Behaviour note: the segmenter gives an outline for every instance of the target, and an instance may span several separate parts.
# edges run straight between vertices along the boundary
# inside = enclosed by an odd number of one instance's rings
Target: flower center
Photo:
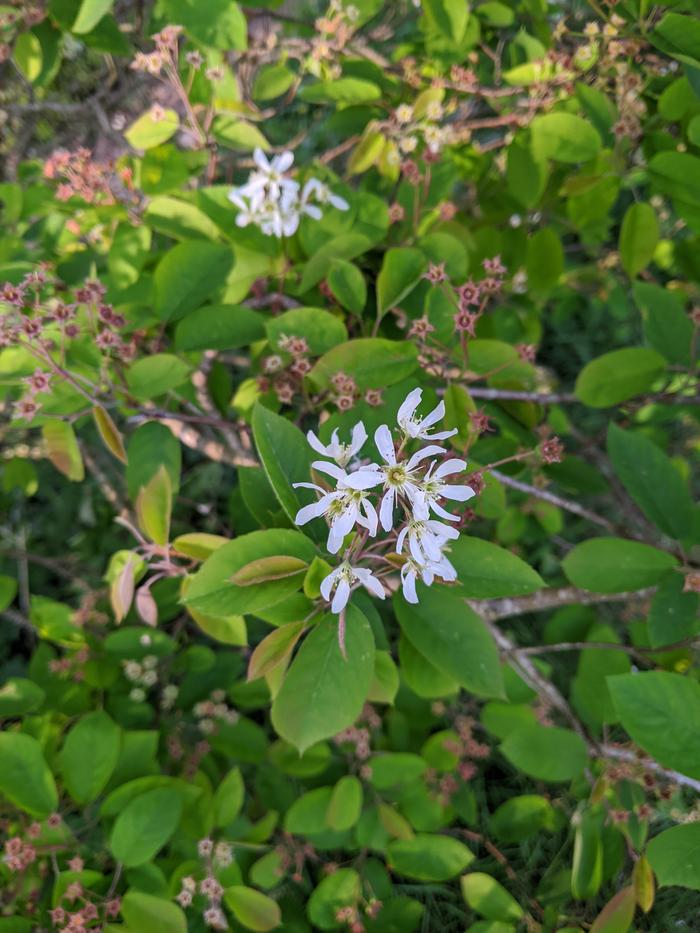
[[[403,464],[399,464],[387,467],[385,471],[386,481],[388,485],[396,487],[401,487],[408,481],[408,474]]]

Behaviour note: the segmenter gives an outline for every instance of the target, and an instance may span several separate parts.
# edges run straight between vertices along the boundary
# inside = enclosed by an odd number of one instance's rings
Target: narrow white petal
[[[315,518],[319,517],[324,514],[330,502],[329,497],[325,496],[317,502],[302,507],[297,513],[295,519],[296,525],[303,525]]]
[[[362,467],[346,475],[344,482],[345,486],[354,490],[363,490],[371,488],[378,485],[384,481],[383,474],[375,470],[368,468]]]
[[[436,445],[429,445],[418,451],[412,455],[407,464],[407,468],[409,471],[413,469],[423,460],[428,457],[444,453],[444,449]]]
[[[272,164],[276,171],[280,173],[286,172],[292,165],[294,161],[294,154],[290,151],[285,151],[275,157],[274,158]]]
[[[329,573],[320,584],[320,590],[321,594],[325,600],[329,601],[333,586],[340,573],[340,566]]]
[[[365,499],[362,504],[365,513],[362,517],[362,509],[358,514],[357,522],[367,529],[371,537],[375,537],[377,532],[378,522],[378,517],[377,512],[374,506],[370,501]]]
[[[347,580],[342,579],[338,585],[331,606],[331,611],[336,614],[340,613],[346,606],[350,595],[350,586]]]
[[[447,431],[437,432],[432,434],[428,434],[423,432],[421,434],[422,437],[429,440],[443,440],[448,438],[458,433],[458,429],[457,428]]]
[[[387,425],[381,425],[375,432],[374,438],[376,446],[380,454],[387,464],[396,465],[396,459],[393,440],[391,433]]]
[[[362,447],[367,439],[367,432],[363,422],[358,422],[354,427],[352,431],[350,447],[349,452],[350,456],[354,456]]]
[[[309,430],[307,433],[307,440],[310,446],[318,453],[327,456],[329,456],[327,447],[323,445],[313,431]]]
[[[399,409],[397,415],[397,421],[399,425],[404,426],[404,422],[409,420],[413,415],[421,400],[422,396],[422,388],[416,388],[409,393]]]
[[[440,401],[436,407],[421,421],[421,427],[425,429],[434,424],[445,416],[445,405],[444,401]]]
[[[331,192],[328,199],[330,204],[338,210],[345,211],[349,209],[349,204],[346,200],[339,196],[334,194]]]
[[[402,587],[403,595],[407,602],[414,604],[418,603],[418,599],[416,591],[416,574],[411,570],[402,577]]]
[[[368,570],[360,576],[359,569],[358,567],[355,572],[363,586],[371,593],[381,599],[385,599],[385,594],[384,589],[380,581]]]
[[[475,494],[474,490],[470,487],[465,485],[445,485],[441,487],[440,494],[443,497],[451,500],[465,502],[472,498]]]
[[[401,555],[404,543],[408,530],[408,526],[404,526],[400,531],[397,538],[396,547],[396,552]]]
[[[446,476],[465,471],[467,466],[466,461],[456,458],[452,458],[440,464],[435,472],[435,478],[438,479]]]
[[[449,539],[457,539],[459,536],[459,532],[455,529],[440,522],[433,520],[431,520],[426,523],[429,531],[434,535],[438,537],[443,537]]]
[[[318,471],[326,474],[330,476],[338,482],[344,482],[346,478],[346,474],[345,471],[335,464],[324,461],[314,461],[312,464],[312,468]]]
[[[389,488],[383,496],[380,506],[379,513],[379,520],[385,532],[391,531],[393,524],[393,516],[395,497],[395,492],[393,488]]]

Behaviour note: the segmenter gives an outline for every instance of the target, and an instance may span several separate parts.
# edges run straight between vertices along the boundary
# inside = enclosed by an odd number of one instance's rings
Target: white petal
[[[312,489],[319,492],[323,495],[327,495],[327,491],[318,485],[313,483],[307,482],[296,482],[292,484],[293,488],[305,488]]]
[[[373,504],[368,499],[363,499],[362,506],[364,510],[364,515],[362,515],[362,510],[359,511],[357,520],[359,525],[360,524],[367,529],[371,537],[376,536],[378,524],[378,516]]]
[[[402,575],[402,585],[403,595],[407,602],[414,604],[418,603],[418,599],[416,591],[416,576],[414,571],[410,570],[404,575]]]
[[[317,205],[309,204],[304,204],[302,209],[304,213],[310,217],[315,220],[321,220],[323,215],[322,211]]]
[[[443,485],[440,491],[440,495],[451,500],[465,502],[472,498],[475,494],[474,490],[470,487],[465,485]]]
[[[287,171],[292,165],[294,161],[294,154],[290,151],[285,151],[273,158],[272,164],[275,170],[281,174]]]
[[[437,432],[432,434],[423,433],[420,435],[426,439],[433,440],[443,440],[448,438],[454,435],[459,431],[456,428],[448,431]]]
[[[385,599],[385,594],[384,589],[380,581],[374,577],[370,570],[363,568],[356,568],[354,572],[359,580],[366,589],[374,595],[381,599]]]
[[[349,209],[349,204],[346,200],[339,196],[334,194],[331,192],[328,199],[330,204],[334,207],[339,210],[344,211]]]
[[[429,531],[434,535],[438,537],[443,537],[449,539],[456,539],[459,537],[459,533],[456,529],[437,521],[431,520],[425,523]]]
[[[412,470],[420,462],[427,457],[434,456],[444,452],[441,447],[434,445],[429,445],[418,451],[412,455],[408,462],[407,467],[408,470]]]
[[[328,447],[324,446],[312,430],[307,431],[307,440],[311,447],[318,453],[327,456],[331,456],[328,452]]]
[[[320,590],[321,594],[325,600],[329,601],[332,589],[335,582],[340,573],[341,568],[337,567],[328,574],[320,584]]]
[[[414,518],[419,521],[426,521],[429,517],[429,509],[426,497],[423,492],[419,491],[414,497],[413,495],[411,502]]]
[[[315,518],[322,516],[325,512],[331,500],[329,496],[325,496],[317,502],[316,502],[303,507],[298,511],[295,517],[295,523],[298,525],[303,525]]]
[[[425,429],[434,424],[445,416],[445,405],[444,401],[440,401],[436,407],[421,421],[421,427]]]
[[[253,154],[254,161],[262,171],[267,174],[270,170],[271,166],[264,153],[260,147],[256,147]]]
[[[363,490],[371,488],[384,482],[383,474],[375,470],[368,468],[362,467],[346,475],[343,481],[344,485],[353,490]]]
[[[324,461],[314,461],[312,464],[312,468],[318,471],[326,474],[330,476],[338,482],[344,483],[346,479],[346,475],[345,471],[335,464]]]
[[[426,545],[426,541],[429,542],[432,536],[428,535],[424,535],[419,538],[414,534],[409,534],[409,550],[413,558],[419,563],[423,563],[427,552]]]
[[[397,538],[396,547],[396,552],[401,555],[404,543],[406,535],[408,531],[408,527],[406,524],[400,531]]]
[[[367,432],[363,423],[364,422],[358,422],[354,427],[352,431],[351,440],[349,451],[349,456],[354,456],[362,447],[367,439]]]
[[[379,513],[379,520],[385,532],[391,531],[393,524],[393,516],[395,497],[395,492],[393,488],[389,488],[383,496],[380,506]]]
[[[393,440],[391,433],[387,425],[381,425],[375,432],[374,438],[375,444],[378,450],[387,464],[396,465],[396,459]]]
[[[346,606],[350,595],[350,585],[346,579],[342,579],[338,585],[331,606],[331,611],[336,614],[340,613]]]
[[[448,512],[441,506],[436,502],[431,502],[431,507],[434,513],[443,519],[450,521],[459,521],[459,516],[454,515]]]
[[[422,395],[422,388],[416,388],[409,393],[399,409],[397,415],[397,423],[403,427],[404,422],[409,420],[412,416],[420,403]]]
[[[440,464],[435,472],[435,478],[438,479],[453,474],[465,471],[467,466],[466,461],[456,458],[451,458]]]

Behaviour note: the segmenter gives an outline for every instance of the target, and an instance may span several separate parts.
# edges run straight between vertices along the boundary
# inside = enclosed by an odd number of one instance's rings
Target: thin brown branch
[[[546,589],[525,596],[507,597],[488,600],[466,600],[471,608],[489,622],[534,612],[545,611],[572,604],[585,605],[614,602],[645,601],[656,591],[654,587],[632,592],[605,594],[592,593],[572,586]]]

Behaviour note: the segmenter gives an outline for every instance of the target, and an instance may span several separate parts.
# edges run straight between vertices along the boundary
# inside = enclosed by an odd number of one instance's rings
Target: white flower
[[[357,523],[368,531],[371,537],[376,534],[378,519],[375,508],[367,497],[366,490],[382,482],[382,474],[368,468],[362,468],[351,473],[347,473],[338,466],[322,461],[316,461],[311,465],[316,469],[329,475],[336,480],[337,489],[328,493],[321,487],[312,483],[294,483],[295,487],[310,488],[322,494],[321,498],[315,503],[302,507],[294,518],[297,525],[302,525],[316,517],[324,516],[330,520],[330,529],[327,544],[328,551],[334,554],[339,550],[345,537]]]
[[[284,173],[290,169],[294,161],[294,154],[290,151],[285,151],[268,160],[262,149],[258,147],[254,151],[253,158],[258,170],[252,173],[246,185],[242,190],[249,196],[259,189],[267,188],[268,192],[273,199],[278,197],[283,190],[291,190],[298,191],[298,183],[286,177]]]
[[[432,519],[424,520],[410,519],[406,526],[401,529],[398,536],[396,546],[397,553],[401,554],[407,536],[409,553],[415,561],[421,565],[431,563],[439,562],[443,557],[442,549],[449,539],[454,540],[459,537],[459,532],[452,527]]]
[[[440,561],[431,561],[421,564],[410,557],[400,569],[403,595],[408,603],[417,603],[416,583],[419,576],[427,586],[431,586],[436,576],[441,578],[447,582],[452,582],[457,579],[457,571],[445,556],[441,555]]]
[[[431,510],[440,517],[449,521],[458,521],[459,517],[448,512],[438,504],[437,500],[441,497],[455,501],[466,502],[476,494],[469,485],[449,485],[442,480],[447,476],[466,470],[466,461],[454,458],[441,463],[433,474],[434,460],[412,498],[414,517],[419,520],[428,520]]]
[[[365,587],[370,593],[381,599],[385,598],[384,590],[380,582],[369,569],[357,567],[353,568],[348,562],[344,562],[325,577],[320,586],[320,590],[323,598],[330,602],[334,587],[335,591],[331,606],[331,611],[336,614],[341,612],[347,604],[354,583],[358,583]]]
[[[339,442],[337,429],[332,432],[330,444],[323,445],[313,431],[309,430],[307,434],[308,443],[317,452],[334,460],[343,469],[360,450],[367,438],[367,433],[363,423],[359,422],[353,427],[350,444],[343,444]]]
[[[418,465],[425,458],[443,452],[441,448],[435,445],[430,445],[412,455],[408,461],[397,462],[393,441],[390,430],[386,425],[382,425],[375,432],[375,443],[386,464],[380,467],[386,491],[381,502],[379,516],[382,527],[387,533],[393,526],[393,513],[398,495],[403,494],[412,502],[419,491],[419,480],[415,472]]]
[[[422,395],[422,388],[416,388],[409,393],[399,409],[397,415],[397,422],[407,438],[431,440],[443,440],[457,433],[457,429],[432,434],[427,433],[429,428],[445,416],[445,405],[443,400],[426,417],[421,419],[416,417],[416,410],[421,401]]]
[[[338,195],[334,194],[326,184],[314,178],[308,180],[304,186],[301,197],[302,204],[306,204],[310,198],[314,198],[319,204],[329,204],[339,210],[344,211],[349,210],[349,205],[347,201]],[[318,212],[320,218],[320,211],[316,208]]]

